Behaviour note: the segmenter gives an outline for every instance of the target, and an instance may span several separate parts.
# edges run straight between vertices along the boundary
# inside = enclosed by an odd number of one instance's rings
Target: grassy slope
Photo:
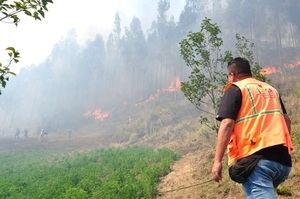
[[[74,153],[67,155],[60,155],[45,151],[32,151],[8,153],[0,153],[0,199],[45,198],[76,198],[80,199],[89,198],[125,199],[130,198],[152,198],[156,192],[158,177],[165,174],[169,171],[170,165],[177,157],[174,153],[168,150],[155,150],[147,148],[129,148],[125,149],[114,149],[94,151],[82,154]]]

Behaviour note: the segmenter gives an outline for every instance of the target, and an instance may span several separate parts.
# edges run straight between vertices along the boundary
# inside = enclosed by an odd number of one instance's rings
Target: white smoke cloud
[[[19,71],[23,67],[33,65],[37,65],[45,60],[50,54],[54,44],[66,37],[71,30],[75,30],[79,44],[84,45],[86,41],[92,39],[95,35],[100,33],[105,39],[113,27],[113,23],[116,12],[119,12],[122,22],[122,26],[127,26],[130,22],[133,16],[140,18],[143,23],[142,25],[144,29],[148,29],[156,15],[157,5],[158,0],[109,0],[87,0],[83,1],[65,0],[54,1],[55,4],[49,5],[49,12],[46,13],[46,17],[42,22],[34,20],[25,16],[22,19],[18,27],[8,24],[1,23],[0,27],[1,37],[0,50],[4,50],[7,46],[15,46],[21,53],[22,58],[20,63],[14,67],[14,71]],[[171,7],[170,12],[177,18],[185,3],[185,0],[171,0]],[[5,59],[3,53],[0,56],[1,60]]]

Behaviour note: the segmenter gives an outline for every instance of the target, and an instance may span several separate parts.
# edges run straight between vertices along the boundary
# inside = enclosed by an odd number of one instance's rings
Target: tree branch
[[[216,115],[208,111],[206,111],[202,109],[198,106],[196,106],[197,109],[205,113],[215,116]]]
[[[21,10],[17,10],[1,18],[0,17],[0,21],[1,21],[9,17],[13,17],[12,16],[17,14],[18,13],[26,11],[23,9],[19,9]],[[32,8],[31,6],[30,8]]]

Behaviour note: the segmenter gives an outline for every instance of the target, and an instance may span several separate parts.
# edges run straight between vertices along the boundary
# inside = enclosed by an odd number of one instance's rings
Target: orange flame
[[[279,72],[279,71],[278,67],[274,66],[272,66],[268,65],[270,66],[265,66],[261,69],[260,73],[263,75],[268,75]]]
[[[284,64],[285,67],[292,69],[293,68],[300,67],[300,60],[297,61],[293,63],[288,64]]]
[[[260,72],[260,73],[264,75],[268,75],[280,72],[280,68],[278,66],[266,65],[268,66],[263,66]],[[300,67],[300,60],[297,61],[293,63],[285,64],[282,65],[286,68],[291,69],[295,68]]]
[[[176,92],[180,91],[181,86],[181,82],[179,77],[177,75],[175,82],[172,82],[170,86],[166,89],[162,90],[165,92]]]
[[[168,93],[170,93],[179,92],[181,87],[181,82],[179,76],[177,76],[175,80],[176,81],[171,82],[170,86],[167,88],[161,90],[157,90],[157,92],[156,93],[151,95],[145,100],[141,102],[136,104],[136,106],[145,104],[149,102],[159,98],[161,94]]]
[[[110,114],[109,112],[104,112],[100,110],[102,109],[97,109],[93,111],[89,111],[83,114],[84,116],[88,118],[92,117],[96,120],[101,121],[103,121],[109,118]]]

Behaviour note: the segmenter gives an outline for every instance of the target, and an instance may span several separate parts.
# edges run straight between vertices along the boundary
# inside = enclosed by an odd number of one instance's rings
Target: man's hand
[[[212,165],[212,169],[213,179],[217,182],[219,182],[222,178],[222,162],[214,162],[213,167]]]
[[[212,169],[213,179],[217,182],[219,182],[222,178],[222,160],[226,149],[228,144],[234,127],[235,121],[231,119],[223,119],[221,122],[218,133],[216,147],[215,155],[214,159],[214,163]]]

